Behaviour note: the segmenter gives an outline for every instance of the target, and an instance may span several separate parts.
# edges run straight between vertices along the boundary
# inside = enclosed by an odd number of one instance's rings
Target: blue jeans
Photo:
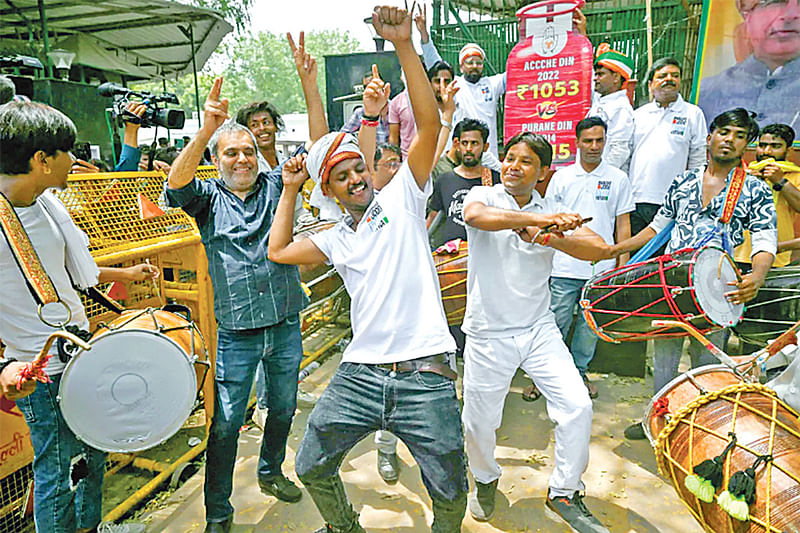
[[[347,452],[360,440],[377,429],[389,430],[406,444],[420,468],[423,482],[433,502],[434,521],[431,530],[436,533],[459,533],[466,507],[467,478],[461,415],[453,381],[436,374],[416,372],[396,373],[382,367],[344,362],[339,368],[309,416],[307,428],[296,458],[296,472],[309,492],[324,520],[338,531],[349,531],[359,519],[345,493],[338,470]]]
[[[677,377],[683,347],[686,337],[654,339],[654,348],[653,370],[654,378],[654,393],[660,391],[664,386]],[[688,351],[693,369],[700,366],[720,364],[719,360],[693,338],[689,337]],[[724,329],[705,334],[706,338],[722,350],[726,350],[727,341],[730,335],[730,330]]]
[[[302,352],[302,342],[297,314],[269,327],[247,330],[232,330],[219,327],[215,370],[215,412],[209,434],[205,483],[206,518],[208,522],[222,522],[234,513],[230,500],[233,471],[237,454],[239,430],[243,422],[256,368],[260,363],[269,383],[267,394],[268,414],[264,427],[257,473],[260,479],[282,475],[281,466],[284,460],[286,444],[296,406],[297,381]]]
[[[38,383],[35,391],[30,395],[16,401],[29,428],[34,452],[33,470],[34,476],[34,518],[37,531],[52,533],[73,533],[78,529],[86,529],[96,527],[101,521],[102,486],[106,454],[81,443],[66,424],[56,400],[61,374],[51,376],[52,384]],[[85,459],[89,474],[79,481],[74,491],[70,488],[73,459],[78,460],[81,456]]]
[[[582,289],[586,280],[559,277],[552,277],[550,281],[551,301],[551,309],[555,315],[556,323],[565,341],[573,321],[573,311],[581,296]],[[581,375],[584,376],[594,355],[598,338],[586,323],[583,314],[579,310],[570,347],[574,362]]]

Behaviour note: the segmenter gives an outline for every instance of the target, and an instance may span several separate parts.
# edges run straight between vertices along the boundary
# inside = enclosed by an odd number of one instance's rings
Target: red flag
[[[161,216],[165,214],[163,210],[154,203],[147,198],[143,193],[139,193],[139,203],[140,219],[146,219]]]
[[[122,282],[116,281],[111,284],[111,285],[106,293],[107,297],[117,301],[124,300],[128,298],[128,292],[126,286]]]

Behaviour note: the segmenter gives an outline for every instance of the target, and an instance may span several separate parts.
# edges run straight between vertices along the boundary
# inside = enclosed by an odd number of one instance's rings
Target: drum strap
[[[9,200],[0,192],[0,227],[17,265],[25,280],[26,285],[34,300],[41,306],[61,301],[53,282],[45,270],[22,224]],[[110,310],[118,314],[124,311],[123,307],[115,301],[109,298],[93,287],[83,290],[76,288],[78,291]]]
[[[698,249],[704,246],[714,238],[718,234],[720,235],[723,248],[728,255],[733,256],[733,248],[728,235],[727,226],[733,215],[739,198],[743,188],[746,176],[743,162],[740,166],[732,170],[732,175],[729,180],[724,201],[720,207],[718,222],[712,229],[700,238],[693,248]]]

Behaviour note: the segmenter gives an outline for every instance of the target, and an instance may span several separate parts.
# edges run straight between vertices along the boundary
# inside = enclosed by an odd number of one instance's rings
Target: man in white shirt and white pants
[[[607,164],[627,172],[629,167],[629,162],[633,133],[633,111],[626,88],[633,71],[634,64],[630,58],[620,52],[611,49],[606,42],[598,46],[594,70],[594,90],[591,107],[586,117],[597,116],[603,119],[607,127],[603,159]]]
[[[609,164],[604,158],[606,142],[606,125],[600,117],[592,116],[580,121],[576,127],[579,161],[556,172],[549,183],[546,196],[570,211],[579,213],[584,218],[593,218],[585,224],[610,244],[630,238],[629,214],[634,208],[629,179],[625,173]],[[551,309],[555,315],[556,322],[565,340],[573,323],[573,311],[581,296],[582,289],[586,281],[593,276],[615,267],[615,260],[601,261],[593,265],[588,261],[582,261],[557,250],[553,259],[553,268],[550,281]],[[597,337],[589,327],[579,310],[575,323],[570,349],[575,363],[592,398],[596,398],[598,394],[596,387],[587,380],[586,373],[595,351]],[[616,261],[622,265],[628,258],[622,257]]]
[[[392,41],[406,75],[417,127],[406,161],[377,197],[374,193],[370,174],[353,136],[342,133],[327,134],[311,147],[307,158],[292,158],[283,169],[284,186],[269,238],[269,259],[290,264],[331,263],[340,274],[351,297],[352,338],[339,368],[309,416],[308,425],[296,458],[296,470],[326,523],[318,532],[359,533],[364,531],[345,493],[338,470],[345,455],[357,442],[379,428],[390,431],[405,443],[418,464],[433,504],[432,533],[459,533],[466,506],[467,477],[459,406],[455,391],[456,374],[451,365],[455,343],[448,330],[425,226],[425,208],[433,187],[428,177],[434,162],[439,121],[435,96],[410,41],[411,17],[403,8],[378,7],[371,19],[379,35]],[[297,193],[310,173],[326,196],[336,197],[348,213],[336,226],[299,242],[292,242],[292,211]]]
[[[550,479],[546,505],[576,530],[602,533],[607,531],[583,504],[581,475],[587,467],[592,417],[592,403],[555,322],[550,306],[549,280],[554,250],[560,250],[585,260],[609,259],[611,248],[595,233],[581,225],[582,217],[578,214],[566,214],[550,199],[542,198],[535,189],[536,182],[547,173],[552,159],[552,146],[540,135],[522,132],[508,142],[501,177],[502,185],[473,187],[464,200],[464,214],[470,246],[467,280],[467,306],[462,330],[467,334],[463,385],[465,444],[476,487],[469,497],[470,514],[477,520],[489,520],[494,512],[496,489],[501,470],[494,456],[497,429],[501,424],[504,401],[517,368],[522,368],[546,398],[548,415],[555,424],[555,468]],[[563,232],[574,230],[572,235],[564,236]]]
[[[633,146],[629,174],[631,180],[636,210],[631,216],[631,232],[635,235],[650,223],[663,202],[667,190],[674,179],[688,169],[702,168],[706,161],[706,138],[708,133],[706,120],[700,108],[683,100],[680,94],[681,82],[681,66],[675,59],[667,57],[656,61],[648,74],[648,85],[653,101],[638,108],[634,113]]]

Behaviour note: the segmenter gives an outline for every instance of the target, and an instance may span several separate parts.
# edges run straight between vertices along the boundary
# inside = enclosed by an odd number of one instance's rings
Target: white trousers
[[[577,490],[585,490],[580,478],[588,464],[588,452],[593,412],[591,399],[552,316],[534,325],[529,332],[519,336],[499,338],[483,338],[467,335],[464,354],[465,364],[463,387],[464,406],[462,415],[465,433],[465,443],[470,469],[475,480],[481,483],[489,483],[500,477],[501,469],[495,458],[496,431],[501,425],[504,402],[517,369],[522,368],[545,398],[548,416],[555,425],[555,467],[549,481],[550,497],[570,496]]]

